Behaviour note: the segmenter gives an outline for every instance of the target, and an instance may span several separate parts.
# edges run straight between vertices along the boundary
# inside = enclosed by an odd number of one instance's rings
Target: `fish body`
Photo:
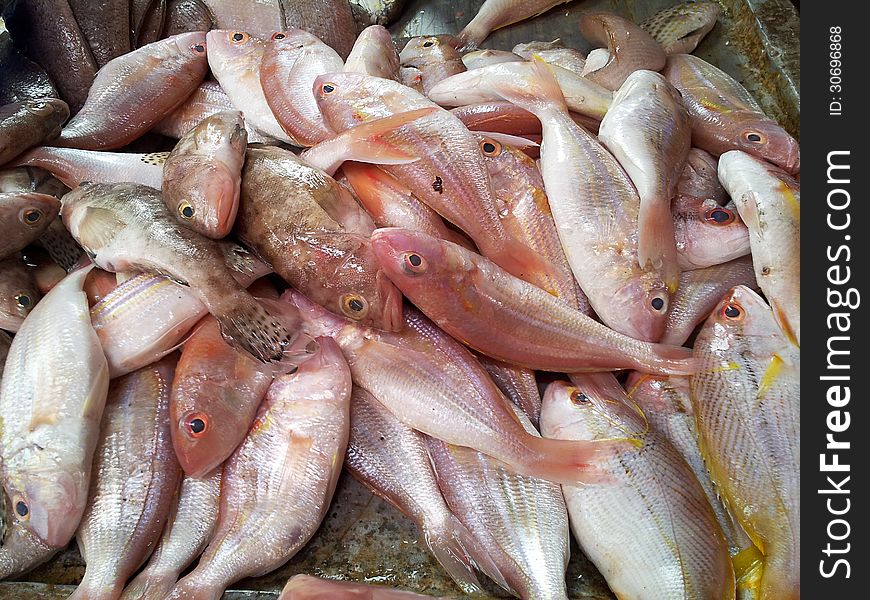
[[[496,64],[502,62],[514,62],[522,60],[523,58],[511,52],[498,50],[484,49],[470,52],[462,55],[462,61],[467,71],[483,67],[492,64]]]
[[[433,596],[417,594],[412,592],[389,588],[383,586],[362,584],[358,583],[328,579],[322,579],[308,575],[300,574],[292,577],[290,579],[282,590],[279,600],[354,600],[358,599],[381,600],[422,600],[431,599]]]
[[[280,29],[296,28],[303,29],[314,35],[336,51],[343,60],[347,58],[356,39],[358,29],[349,3],[345,0],[280,0],[283,12],[285,26]]]
[[[42,298],[31,270],[21,258],[14,255],[0,260],[0,329],[12,332],[17,332],[27,316]]]
[[[772,163],[792,174],[800,172],[800,150],[798,142],[775,122],[764,114],[759,104],[743,86],[728,74],[698,57],[687,54],[675,54],[668,58],[667,65],[662,73],[681,93],[684,104],[692,118],[692,144],[717,156],[731,150],[741,150]]]
[[[327,511],[340,473],[348,438],[351,376],[341,351],[332,339],[317,338],[318,352],[294,373],[278,377],[270,388],[247,437],[224,466],[218,522],[213,535],[196,568],[177,583],[166,599],[218,599],[230,584],[243,578],[270,572],[290,559],[315,533]]]
[[[763,566],[757,589],[757,597],[763,600],[800,598],[800,351],[780,332],[773,313],[761,297],[745,287],[739,285],[726,295],[706,322],[695,343],[695,354],[702,368],[690,380],[691,399],[699,433],[701,448],[713,481],[729,508],[763,555]]]
[[[677,261],[680,268],[685,271],[705,268],[721,264],[748,255],[750,251],[750,238],[748,230],[733,202],[723,206],[711,198],[678,195],[673,201],[671,206],[677,251]]]
[[[168,0],[166,10],[164,29],[164,35],[170,36],[185,32],[202,31],[208,31],[214,27],[214,18],[208,6],[201,0]]]
[[[527,60],[532,60],[537,57],[548,63],[581,75],[586,65],[586,56],[578,50],[567,47],[558,39],[548,42],[536,41],[518,44],[513,48],[513,52]]]
[[[401,12],[407,0],[349,0],[355,19],[360,26],[369,25],[385,26],[391,23]]]
[[[608,89],[617,90],[632,72],[639,70],[660,71],[665,67],[667,56],[661,45],[643,29],[631,21],[615,14],[603,12],[590,12],[581,15],[579,29],[584,38],[600,48],[606,47],[608,53],[607,62],[599,68],[589,73],[583,73],[586,77]],[[587,64],[585,68],[589,68],[592,64]]]
[[[478,360],[507,399],[522,410],[536,428],[539,424],[541,399],[534,371],[530,369],[495,360],[485,355],[479,354]]]
[[[15,192],[0,193],[0,231],[4,232],[0,243],[0,258],[9,256],[22,249],[40,237],[55,219],[59,211],[59,201],[55,197],[45,194],[34,192],[19,191]]]
[[[201,0],[213,17],[215,29],[232,29],[247,32],[256,37],[267,40],[274,32],[285,30],[281,4],[281,0],[259,0],[248,3],[241,3],[231,0]]]
[[[98,67],[102,67],[111,60],[131,51],[130,30],[131,23],[130,4],[129,0],[68,0],[70,7],[81,30],[90,47]]]
[[[691,53],[705,36],[713,29],[721,12],[720,6],[715,2],[685,2],[667,8],[656,13],[639,24],[646,31],[661,44],[667,54]]]
[[[112,60],[100,70],[92,85],[85,104],[63,129],[55,143],[60,146],[92,150],[109,150],[122,147],[140,136],[184,102],[203,80],[208,69],[204,33],[198,32],[181,34],[150,44]]]
[[[362,30],[356,40],[345,62],[343,70],[388,79],[399,80],[400,61],[398,52],[389,31],[381,25],[372,25]]]
[[[69,116],[69,107],[61,100],[54,98],[43,98],[0,106],[0,165],[7,163],[20,153],[55,137],[60,133],[61,127]]]
[[[66,186],[73,189],[83,182],[108,183],[133,182],[160,189],[162,185],[164,166],[169,153],[165,152],[143,153],[126,153],[40,146],[20,155],[15,163],[19,165],[38,167],[49,172]]]
[[[13,103],[50,97],[55,98],[59,97],[58,91],[42,67],[38,65],[23,55],[14,47],[12,38],[6,28],[6,21],[1,21],[0,26],[0,106]]]
[[[76,600],[116,599],[120,596],[125,583],[152,552],[166,523],[181,475],[181,471],[173,451],[170,437],[169,408],[171,387],[176,358],[169,356],[154,364],[113,381],[110,387],[94,461],[93,478],[87,507],[76,535],[86,569],[82,581],[70,598]]]
[[[542,14],[553,7],[566,2],[568,0],[486,0],[472,19],[457,36],[457,47],[465,50],[477,48],[489,35],[493,31],[520,21]]]

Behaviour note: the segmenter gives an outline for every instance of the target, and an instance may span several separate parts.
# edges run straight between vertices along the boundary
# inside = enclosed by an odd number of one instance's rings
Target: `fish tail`
[[[625,446],[623,441],[615,441],[567,440],[540,438],[529,435],[526,441],[531,450],[522,464],[512,464],[517,471],[556,483],[573,485],[582,484],[603,484],[611,481],[610,475],[596,464],[608,459],[619,448]]]
[[[246,352],[263,363],[278,363],[284,359],[284,351],[295,338],[281,323],[256,300],[244,291],[231,296],[231,302],[221,303],[227,310],[220,310],[221,306],[213,314],[219,323],[223,338],[232,346]]]
[[[226,586],[222,583],[206,580],[198,575],[198,568],[177,582],[171,590],[165,597],[165,600],[219,600],[223,595]]]
[[[499,86],[498,92],[504,99],[536,115],[544,111],[555,109],[567,115],[568,111],[562,91],[549,65],[537,56],[533,55],[532,62],[532,74],[524,80],[510,82],[503,86]]]
[[[71,595],[69,596],[69,600],[113,600],[119,597],[123,588],[124,580],[109,582],[104,581],[98,578],[89,578],[87,572],[87,568],[85,575],[81,582]]]
[[[652,353],[644,360],[638,360],[634,367],[639,372],[655,375],[691,375],[698,371],[697,362],[692,355],[692,350],[684,347],[665,344],[651,343]]]
[[[140,573],[124,590],[119,600],[163,600],[173,587],[177,580],[177,573],[151,573],[146,570]]]
[[[641,201],[638,220],[638,258],[640,266],[644,268],[650,266],[660,271],[663,279],[671,293],[675,292],[679,281],[680,271],[677,260],[677,253],[673,220],[669,202],[649,201]]]

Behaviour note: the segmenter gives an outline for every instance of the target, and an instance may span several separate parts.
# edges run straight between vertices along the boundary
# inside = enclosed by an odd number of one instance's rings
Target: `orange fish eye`
[[[570,394],[570,401],[575,405],[586,405],[591,404],[591,399],[584,393],[580,389],[574,388]]]
[[[207,415],[197,412],[188,414],[182,421],[182,428],[187,435],[193,438],[201,438],[207,433],[209,421]]]
[[[336,89],[337,85],[331,82],[326,82],[328,83],[324,83],[321,87],[321,92],[324,94],[329,94],[333,93]]]
[[[742,320],[745,315],[744,309],[736,302],[733,301],[725,304],[722,308],[720,312],[723,317],[730,321],[736,322]]]
[[[271,37],[272,40],[279,40],[284,39],[286,38],[286,34],[282,32],[275,32]]]
[[[427,267],[426,262],[421,255],[413,252],[407,252],[403,254],[403,267],[406,272],[412,275],[420,274],[425,272]]]
[[[350,318],[355,319],[360,319],[364,318],[368,311],[369,304],[362,295],[352,294],[346,294],[341,297],[340,306],[343,313]]]
[[[41,222],[43,217],[43,212],[38,209],[30,208],[32,209],[25,209],[21,214],[21,218],[22,222],[26,225],[35,225]]]
[[[231,42],[236,43],[243,43],[247,41],[250,37],[247,33],[237,31],[232,33],[230,37]]]
[[[206,50],[206,45],[203,43],[200,43],[190,46],[190,50],[196,54],[205,54]]]
[[[178,211],[180,216],[185,220],[189,220],[193,218],[195,214],[195,209],[190,203],[186,201],[182,201],[178,206]]]
[[[502,145],[498,142],[494,140],[489,139],[485,139],[481,141],[480,147],[482,151],[485,156],[496,157],[500,155],[502,151]]]
[[[717,207],[705,211],[704,218],[705,221],[714,225],[719,226],[729,225],[735,221],[736,217],[733,211],[725,208]]]
[[[766,136],[759,132],[755,131],[747,131],[742,134],[743,139],[748,142],[754,144],[762,144],[766,142]]]

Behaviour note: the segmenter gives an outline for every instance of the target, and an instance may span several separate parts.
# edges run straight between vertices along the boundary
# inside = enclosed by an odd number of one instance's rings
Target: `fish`
[[[205,119],[219,112],[236,110],[235,106],[221,87],[216,81],[204,81],[180,106],[154,126],[150,131],[169,137],[180,139]],[[246,121],[245,128],[248,138],[248,143],[256,143],[273,145],[279,143],[275,139],[264,136]]]
[[[544,396],[541,419],[542,435],[556,439],[610,439],[627,437],[637,441],[607,463],[612,480],[611,485],[579,486],[562,485],[573,534],[584,553],[596,566],[617,598],[644,598],[654,589],[656,598],[669,599],[699,598],[725,600],[734,599],[735,580],[728,547],[721,528],[702,488],[685,459],[661,433],[651,428],[643,413],[610,373],[572,375],[572,384],[560,381],[549,384]]]
[[[33,167],[12,167],[0,170],[0,193],[33,192],[54,196],[59,199],[67,192],[68,188],[56,179],[46,170]]]
[[[272,266],[287,282],[334,312],[376,327],[393,330],[401,326],[401,295],[381,271],[371,250],[369,236],[374,227],[370,218],[345,189],[323,172],[306,164],[292,153],[278,148],[250,148],[243,169],[240,207],[235,226],[235,234]]]
[[[692,144],[716,156],[732,150],[740,150],[773,163],[792,175],[800,172],[800,148],[798,142],[777,123],[765,115],[759,104],[743,86],[728,74],[700,58],[687,54],[676,54],[670,56],[662,73],[680,92],[684,103],[692,118]]]
[[[536,41],[514,45],[512,52],[527,60],[532,60],[537,57],[549,64],[563,68],[581,76],[586,65],[586,56],[579,50],[565,46],[559,38],[549,42]]]
[[[563,101],[558,84],[551,72],[552,67],[541,61],[528,62],[529,69],[516,70],[517,63],[503,63],[468,73],[489,72],[486,82],[486,90],[535,114],[541,122],[543,137],[540,149],[540,168],[549,204],[563,250],[577,282],[587,296],[594,311],[606,325],[616,331],[643,341],[657,341],[663,332],[670,292],[656,269],[642,269],[637,258],[637,226],[640,200],[630,178],[612,155],[589,133],[571,118]]]
[[[521,409],[535,427],[539,426],[541,399],[534,370],[495,360],[483,354],[478,354],[477,358],[490,377],[507,399]]]
[[[259,0],[255,2],[241,4],[234,0],[201,0],[213,16],[214,28],[219,30],[233,28],[248,32],[254,37],[266,39],[277,31],[282,31],[285,27],[281,3],[279,0]]]
[[[271,42],[266,44],[259,71],[260,83],[269,107],[282,128],[295,146],[308,147],[333,137],[336,133],[324,122],[313,93],[313,82],[319,74],[341,71],[344,67],[342,59],[335,50],[310,33],[298,28],[272,34]]]
[[[4,232],[0,243],[0,259],[9,256],[17,252],[40,237],[43,233],[56,218],[60,208],[60,203],[57,198],[46,194],[20,191],[14,192],[0,193],[0,231]]]
[[[131,51],[130,35],[131,21],[129,0],[68,0],[73,15],[90,47],[94,58],[98,67],[102,67],[113,59]]]
[[[198,557],[207,544],[217,522],[223,469],[216,469],[212,474],[200,479],[184,476],[181,481],[161,537],[144,569],[126,586],[120,600],[162,600],[175,584],[181,572]]]
[[[389,31],[381,25],[371,25],[360,32],[345,62],[343,71],[354,72],[377,77],[399,80],[400,61],[398,52]]]
[[[168,114],[182,104],[204,79],[207,71],[205,37],[201,32],[181,34],[152,43],[112,60],[98,72],[83,107],[66,125],[55,142],[59,146],[91,150],[110,150],[119,148],[138,138]]]
[[[24,573],[51,559],[60,549],[49,546],[44,543],[24,525],[18,522],[11,502],[7,499],[4,491],[0,491],[0,580],[4,580]],[[0,331],[0,369],[5,360],[6,350],[11,342],[4,333]]]
[[[366,598],[372,600],[423,600],[432,599],[431,595],[423,595],[384,586],[364,584],[347,581],[338,581],[330,579],[323,579],[313,576],[302,574],[297,574],[290,578],[279,596],[279,600],[314,600]]]
[[[641,27],[661,44],[667,54],[691,53],[705,36],[713,29],[721,12],[720,6],[715,2],[700,1],[702,2],[684,2],[664,9],[649,17],[640,23]]]
[[[723,297],[696,338],[694,352],[700,363],[699,372],[690,378],[690,393],[703,455],[713,481],[728,507],[763,555],[763,564],[756,588],[757,598],[764,600],[800,598],[800,351],[782,334],[770,308],[758,294],[743,286],[737,286]]]
[[[368,25],[372,25],[385,26],[393,22],[400,14],[407,0],[349,0],[351,8],[353,12],[354,18],[361,27]]]
[[[166,275],[185,286],[200,300],[219,321],[223,337],[235,347],[247,352],[262,362],[281,362],[285,348],[291,344],[294,334],[285,330],[231,275],[224,263],[223,254],[217,243],[180,225],[168,211],[158,190],[137,184],[83,184],[63,197],[62,217],[70,232],[100,267],[108,271],[144,271]]]
[[[428,95],[429,90],[436,84],[450,76],[466,71],[462,57],[452,45],[453,40],[452,36],[441,35],[410,38],[400,53],[401,66],[414,67],[420,70],[422,79],[423,93]]]
[[[492,133],[503,133],[513,135],[518,135],[541,142],[541,122],[531,113],[512,103],[502,100],[472,104],[453,108],[449,111],[459,118],[469,130]]]
[[[522,598],[538,598],[567,599],[565,575],[569,557],[569,533],[568,514],[560,485],[531,476],[514,473],[502,463],[472,449],[455,446],[430,438],[427,442],[440,487],[451,509],[472,532],[496,564],[501,583]],[[527,434],[537,437],[541,436],[525,414],[519,408],[512,408]]]
[[[166,17],[167,0],[131,0],[129,6],[130,44],[133,49],[158,40],[163,30]]]
[[[181,478],[181,471],[172,449],[169,416],[170,393],[177,356],[166,356],[161,361],[112,381],[108,394],[93,466],[94,479],[89,493],[87,506],[76,534],[79,548],[86,567],[82,580],[71,596],[71,600],[119,599],[127,579],[133,575],[152,552],[168,519],[174,496]]]
[[[403,85],[421,94],[423,93],[422,80],[422,74],[420,70],[414,67],[399,67],[399,75],[396,80]]]
[[[418,198],[469,236],[483,253],[517,276],[535,280],[548,275],[552,268],[545,260],[507,233],[498,217],[495,197],[476,139],[458,119],[445,110],[439,109],[430,115],[403,126],[383,136],[383,142],[420,158],[414,163],[384,166],[385,170],[415,192]],[[418,93],[394,81],[351,73],[321,75],[315,82],[315,96],[328,123],[337,131],[349,130],[363,122],[417,109],[430,108],[436,105]]]
[[[520,21],[542,14],[555,6],[562,4],[569,0],[536,0],[532,1],[504,0],[486,0],[472,19],[457,36],[457,48],[461,50],[469,50],[476,49],[489,35],[493,31]]]
[[[100,422],[106,399],[109,378],[107,364],[88,316],[87,298],[81,288],[91,268],[84,268],[69,275],[52,289],[30,313],[14,338],[7,357],[0,390],[0,417],[4,425],[0,430],[0,477],[15,514],[12,526],[24,527],[45,545],[54,548],[64,547],[73,536],[86,507],[92,460],[99,436]]]
[[[787,174],[748,154],[738,151],[731,151],[721,156],[719,162],[719,179],[735,203],[738,211],[749,232],[750,245],[757,282],[769,302],[776,320],[786,337],[796,346],[800,347],[800,262],[797,258],[800,254],[800,183]]]
[[[470,52],[463,54],[461,59],[467,71],[483,67],[491,64],[495,64],[503,62],[514,62],[523,60],[523,58],[511,52],[491,49],[484,49]]]
[[[313,34],[329,46],[336,50],[342,59],[347,58],[357,37],[357,28],[350,5],[346,0],[279,0],[283,11],[284,21],[285,26],[279,29],[297,28],[303,29]]]
[[[7,29],[5,20],[0,17],[0,106],[24,101],[50,97],[56,98],[60,95],[43,68],[19,52],[13,45],[13,41]]]
[[[68,104],[71,114],[77,113],[83,106],[96,75],[98,67],[90,48],[78,24],[67,0],[30,0],[14,4],[15,12],[9,20],[9,25],[16,36],[27,39],[30,55],[37,58],[60,93],[60,97]]]
[[[471,533],[449,509],[441,493],[429,456],[424,436],[400,421],[368,392],[354,385],[350,405],[350,432],[344,466],[352,476],[378,496],[392,505],[415,522],[427,546],[454,582],[467,594],[483,592],[475,573],[475,562],[471,557],[476,553],[484,559],[489,559]]]
[[[52,261],[64,271],[64,275],[82,265],[86,257],[85,251],[71,235],[64,225],[59,215],[53,219],[35,243],[47,253]]]
[[[720,205],[726,205],[730,199],[718,179],[718,160],[709,153],[699,148],[694,147],[690,149],[686,164],[677,184],[677,196],[686,196],[705,199],[711,199]]]
[[[155,362],[178,347],[195,324],[208,314],[208,310],[189,289],[161,275],[137,272],[129,277],[114,290],[91,308],[91,320],[99,338],[108,362],[110,375],[114,378]],[[243,287],[247,287],[257,279],[271,272],[271,268],[238,244],[220,242],[220,248],[224,255],[224,261],[231,274]]]
[[[421,432],[449,443],[473,448],[507,464],[515,471],[557,481],[596,481],[601,475],[594,465],[598,456],[608,452],[609,444],[551,444],[527,433],[517,419],[505,398],[480,364],[467,349],[414,309],[405,309],[405,326],[400,333],[380,332],[332,315],[297,292],[288,289],[280,300],[295,306],[303,320],[303,330],[311,336],[329,335],[338,342],[350,367],[355,384],[369,392],[402,422]]]
[[[247,133],[244,126],[244,118],[239,111],[225,111],[209,116],[180,139],[167,158],[163,168],[162,197],[168,211],[183,225],[211,239],[220,239],[228,235],[232,228],[238,210],[241,173],[247,147]]]
[[[105,183],[133,182],[159,189],[162,185],[163,171],[169,152],[139,153],[113,152],[44,146],[39,146],[20,155],[14,163],[18,166],[38,167],[47,171],[69,188],[74,188],[84,182]]]
[[[40,300],[41,296],[30,268],[20,257],[13,255],[0,260],[0,329],[12,332],[17,332],[27,316]]]
[[[177,583],[165,599],[219,599],[228,585],[245,577],[267,573],[288,561],[314,534],[328,510],[340,472],[348,441],[351,375],[338,345],[330,338],[316,338],[317,353],[294,373],[281,375],[271,386],[246,439],[224,465],[218,521],[214,533],[196,568]]]
[[[614,96],[613,103],[601,123],[598,139],[615,157],[628,174],[636,188],[640,199],[640,210],[638,214],[638,259],[642,267],[649,263],[659,269],[672,294],[676,289],[680,275],[671,206],[679,178],[683,172],[691,145],[691,121],[677,90],[660,74],[645,70],[637,70],[629,75]]]
[[[22,152],[53,138],[59,134],[62,126],[69,116],[69,107],[61,100],[54,98],[41,98],[7,105],[0,107],[0,165],[6,164]]]
[[[677,261],[681,270],[700,269],[721,264],[748,255],[750,251],[749,231],[740,216],[733,201],[721,207],[714,199],[680,195],[674,198],[671,206],[677,251]]]
[[[581,14],[579,28],[584,38],[598,47],[606,47],[609,53],[608,61],[605,65],[596,70],[584,75],[589,79],[611,90],[617,90],[631,73],[637,70],[661,71],[665,67],[667,56],[661,44],[635,23],[615,14],[603,12],[591,12]]]
[[[221,336],[219,325],[213,317],[205,316],[185,342],[173,381],[169,410],[170,430],[175,453],[182,468],[188,476],[200,478],[208,475],[227,459],[241,442],[253,422],[257,409],[272,382],[273,374],[260,363],[238,352],[226,343]]]
[[[751,257],[745,256],[722,264],[700,269],[684,271],[680,278],[680,285],[673,299],[668,315],[665,333],[662,338],[662,343],[677,345],[683,345],[697,326],[707,318],[726,292],[737,285],[758,289]]]
[[[561,372],[615,370],[629,368],[657,374],[687,374],[695,371],[688,349],[641,341],[612,330],[546,292],[512,276],[483,257],[454,244],[409,230],[387,228],[378,230],[372,235],[372,247],[383,269],[405,296],[447,333],[478,351],[498,360],[533,369]]]
[[[208,6],[201,0],[168,0],[163,31],[163,36],[171,36],[186,32],[205,31],[211,30],[214,25],[214,18]]]

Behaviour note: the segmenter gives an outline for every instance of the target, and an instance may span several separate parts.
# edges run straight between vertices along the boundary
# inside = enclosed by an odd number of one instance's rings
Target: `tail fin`
[[[281,363],[284,359],[284,352],[297,336],[289,332],[277,319],[252,297],[246,293],[240,292],[232,296],[232,301],[221,303],[228,310],[213,313],[220,325],[222,336],[231,346],[244,351],[263,363]]]
[[[176,582],[177,578],[177,574],[171,573],[149,573],[147,570],[140,573],[124,590],[119,600],[163,600],[172,589]]]
[[[639,372],[655,375],[691,375],[697,372],[697,361],[692,355],[692,349],[664,344],[650,344],[653,349],[652,355],[646,361],[640,360],[635,367]]]
[[[641,200],[638,222],[638,257],[640,266],[645,269],[649,263],[654,268],[659,270],[670,292],[675,293],[678,284],[681,271],[678,265],[673,219],[670,208],[670,203],[653,200],[649,201]]]
[[[218,600],[222,597],[225,590],[223,585],[214,582],[201,580],[197,575],[197,570],[194,571],[178,581],[168,594],[165,596],[165,600]]]
[[[511,464],[514,470],[530,476],[562,484],[574,485],[583,484],[605,484],[611,481],[611,476],[595,464],[605,461],[631,440],[597,441],[580,441],[540,438],[529,435],[526,443],[531,450],[522,464]]]
[[[542,111],[555,109],[567,115],[568,109],[560,86],[550,66],[538,56],[534,56],[530,62],[531,70],[526,76],[514,81],[509,85],[499,87],[498,92],[504,99],[538,116]],[[525,63],[517,63],[527,68]]]

